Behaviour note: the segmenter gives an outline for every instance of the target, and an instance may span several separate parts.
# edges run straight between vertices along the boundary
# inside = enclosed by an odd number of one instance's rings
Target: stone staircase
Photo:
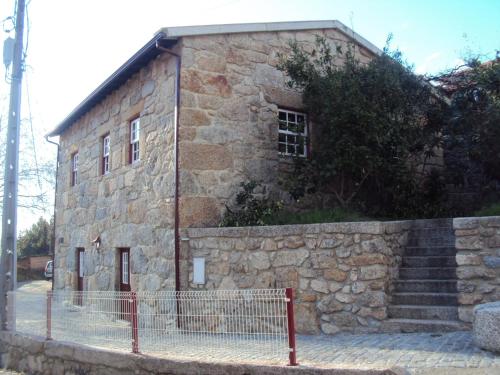
[[[457,282],[456,278],[455,241],[452,225],[452,219],[436,219],[434,220],[415,220],[408,236],[408,242],[402,260],[402,264],[399,270],[399,279],[395,281],[391,304],[388,308],[388,314],[389,318],[386,322],[387,331],[414,332],[445,332],[469,329],[467,325],[458,321]]]

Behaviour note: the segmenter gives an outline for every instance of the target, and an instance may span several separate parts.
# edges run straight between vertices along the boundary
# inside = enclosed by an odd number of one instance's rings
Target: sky
[[[435,73],[455,65],[471,51],[492,59],[500,48],[500,0],[340,0],[179,0],[31,0],[28,7],[29,23],[29,38],[24,85],[23,114],[25,119],[31,115],[38,158],[42,160],[55,159],[55,148],[44,141],[43,136],[69,114],[77,105],[143,45],[162,27],[232,23],[337,19],[382,49],[389,34],[393,34],[392,47],[399,48],[418,74]],[[18,230],[25,230],[41,215],[24,209],[19,212]],[[14,0],[5,0],[0,7],[0,21],[13,14]],[[9,87],[0,79],[0,110],[5,114]],[[21,153],[21,158],[33,158],[32,151]],[[28,92],[30,100],[29,112],[26,99]],[[51,216],[51,208],[42,215]],[[0,75],[4,76],[4,68],[2,64]],[[26,138],[28,131],[22,129],[22,133]]]

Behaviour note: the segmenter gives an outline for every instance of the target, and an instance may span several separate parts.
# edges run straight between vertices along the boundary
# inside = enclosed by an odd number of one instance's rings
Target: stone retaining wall
[[[95,374],[118,375],[145,375],[149,374],[170,375],[220,374],[243,375],[299,374],[310,375],[316,374],[335,375],[353,375],[360,374],[369,375],[384,374],[388,375],[402,373],[400,370],[368,370],[328,369],[262,365],[257,364],[202,362],[160,358],[145,355],[103,350],[80,345],[54,341],[46,341],[40,337],[24,336],[7,332],[0,332],[1,367],[24,372],[28,374],[49,375],[80,375]]]
[[[479,217],[477,218],[455,218],[453,223],[456,239],[456,245],[457,253],[456,258],[458,266],[457,271],[459,298],[459,318],[463,321],[472,322],[472,308],[477,304],[496,301],[500,300],[500,217]]]
[[[332,334],[340,331],[355,332],[376,332],[382,329],[381,324],[386,318],[392,285],[391,280],[396,278],[411,221],[394,222],[367,222],[261,227],[185,229],[182,235],[182,289],[210,290],[217,289],[278,288],[291,287],[296,290],[296,328],[299,333],[321,333]],[[196,285],[193,281],[193,257],[205,258],[205,283]]]

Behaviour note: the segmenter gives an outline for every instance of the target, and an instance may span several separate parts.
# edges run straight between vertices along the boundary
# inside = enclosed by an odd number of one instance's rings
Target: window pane
[[[287,123],[283,121],[279,121],[279,129],[282,130],[287,130]]]
[[[279,120],[284,121],[286,121],[287,118],[286,113],[287,112],[279,111]]]
[[[304,116],[302,115],[297,115],[297,122],[299,123],[303,123],[304,121]]]
[[[291,113],[288,113],[288,121],[291,122],[296,122],[296,118],[295,114]]]
[[[284,153],[286,153],[286,145],[282,143],[279,143],[279,152]]]
[[[303,155],[304,155],[304,146],[303,144],[299,144],[298,146],[297,144],[297,150],[298,154]]]
[[[288,145],[287,148],[287,153],[291,154],[295,154],[295,145]]]
[[[84,277],[84,253],[83,251],[79,251],[79,277]]]
[[[282,133],[279,133],[279,142],[285,142],[286,140],[286,135]]]

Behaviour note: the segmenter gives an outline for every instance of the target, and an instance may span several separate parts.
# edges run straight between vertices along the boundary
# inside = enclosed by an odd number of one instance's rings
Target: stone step
[[[456,250],[454,246],[406,246],[404,253],[405,256],[456,256]]]
[[[412,238],[429,237],[433,238],[437,237],[454,236],[454,230],[449,228],[424,228],[422,229],[410,230],[408,233],[408,238]]]
[[[399,279],[433,279],[437,280],[452,279],[456,279],[456,267],[446,267],[448,268],[440,267],[419,267],[411,268],[401,267],[399,270]]]
[[[400,293],[457,293],[457,280],[421,280],[409,279],[407,280],[395,280],[394,283],[395,288],[395,292]]]
[[[439,219],[429,219],[413,220],[412,224],[411,229],[434,228],[439,227],[445,227],[452,228],[453,219],[451,218],[441,218]]]
[[[406,246],[415,247],[431,247],[446,246],[455,247],[455,236],[440,236],[438,237],[422,237],[408,238]]]
[[[402,266],[411,268],[416,267],[457,267],[455,256],[403,256],[402,262]]]
[[[382,323],[382,330],[385,332],[390,332],[394,333],[399,332],[405,333],[426,332],[444,332],[465,331],[471,328],[469,324],[454,320],[433,320],[411,319],[388,319]]]
[[[430,305],[434,306],[438,305],[443,306],[454,306],[458,305],[458,293],[393,293],[392,298],[392,304],[397,305]]]
[[[414,319],[435,320],[433,319],[444,320],[458,320],[458,308],[455,306],[439,306],[417,305],[388,305],[388,314],[390,318]]]

